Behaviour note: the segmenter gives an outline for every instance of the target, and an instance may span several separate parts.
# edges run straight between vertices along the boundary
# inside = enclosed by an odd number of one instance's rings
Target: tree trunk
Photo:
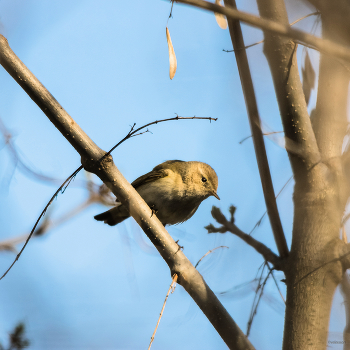
[[[330,314],[333,296],[336,288],[342,279],[343,267],[339,257],[342,244],[339,238],[339,229],[346,200],[343,195],[345,187],[345,181],[340,160],[342,140],[345,132],[343,115],[337,116],[337,125],[330,125],[319,118],[319,129],[313,128],[308,114],[296,60],[296,43],[291,40],[265,33],[264,51],[270,66],[285,133],[287,149],[295,178],[293,235],[291,251],[286,264],[286,273],[287,294],[283,350],[326,349]],[[262,17],[286,24],[289,21],[283,0],[272,0],[268,1],[258,0],[259,11]],[[321,98],[315,113],[324,113],[324,104],[330,100],[329,95],[327,100]],[[319,147],[325,142],[324,137],[328,138],[328,147]],[[329,85],[323,81],[324,88],[329,89]],[[337,110],[345,108],[342,104]]]

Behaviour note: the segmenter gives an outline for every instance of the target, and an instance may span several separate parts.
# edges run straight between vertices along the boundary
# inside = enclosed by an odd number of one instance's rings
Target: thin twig
[[[64,182],[54,194],[49,201],[42,212],[41,213],[34,226],[19,253],[17,254],[15,259],[10,266],[6,271],[1,277],[0,280],[2,280],[7,274],[11,269],[19,258],[27,245],[30,239],[34,233],[37,226],[42,217],[44,216],[48,208],[60,192],[63,193],[71,181],[83,167],[84,166],[81,166],[71,174]]]
[[[264,280],[262,284],[261,283],[262,277],[267,263],[265,262],[262,269],[261,273],[256,290],[255,296],[253,302],[251,311],[249,319],[247,325],[247,337],[249,336],[251,327],[255,316],[257,313],[257,309],[259,305],[261,298],[263,294],[264,288],[269,277],[270,273],[270,271],[267,275]],[[258,295],[259,289],[260,290],[259,297]]]
[[[11,134],[7,129],[1,118],[0,119],[0,131],[2,134],[5,141],[5,144],[8,148],[15,164],[19,164],[22,168],[24,174],[29,174],[41,181],[51,182],[56,184],[61,181],[58,180],[41,174],[29,168],[21,159],[18,153],[18,151],[13,144],[12,140],[12,136]]]
[[[212,12],[221,13],[229,19],[230,18],[241,21],[251,26],[279,35],[290,38],[295,41],[296,40],[300,41],[303,45],[305,44],[314,46],[316,50],[349,61],[350,59],[350,49],[344,46],[327,39],[322,39],[298,29],[291,28],[290,25],[285,25],[280,23],[243,12],[229,6],[222,7],[208,1],[196,0],[175,0],[176,2],[200,8]]]
[[[232,222],[228,221],[219,208],[213,206],[211,212],[213,217],[218,223],[222,225],[220,228],[216,228],[211,224],[205,227],[208,231],[208,233],[224,233],[228,231],[236,235],[252,247],[260,254],[262,255],[265,260],[273,264],[275,269],[279,270],[283,270],[284,268],[282,259],[268,248],[268,247],[251,236],[245,233],[241,230]]]
[[[73,209],[63,215],[59,218],[53,221],[47,221],[46,224],[44,220],[42,225],[34,232],[34,236],[41,236],[46,232],[58,226],[67,221],[78,214],[86,208],[93,203],[97,202],[98,200],[90,197],[82,203]],[[22,243],[28,239],[29,234],[28,233],[6,240],[0,241],[0,250],[10,250],[16,253],[15,245]],[[49,218],[46,214],[45,219]]]
[[[322,14],[318,11],[311,13],[304,16],[294,21],[290,24],[292,26],[297,23],[301,21],[302,20],[315,15],[319,15]]]
[[[268,136],[273,134],[284,133],[284,131],[277,131],[275,132],[263,133],[263,136]],[[239,144],[241,144],[248,139],[252,137],[252,135],[250,135],[244,138],[240,141],[239,140]]]
[[[174,0],[171,0],[171,4],[172,2],[171,7],[171,8],[167,23],[168,23],[169,19],[172,18],[172,14],[174,2]]]
[[[155,335],[160,322],[167,300],[170,294],[170,292],[173,293],[175,289],[178,276],[179,275],[175,274],[173,276],[172,282],[170,286],[164,301],[163,306],[160,313],[155,329],[152,335],[151,340],[149,345],[148,350],[150,350],[152,344],[154,340]]]
[[[303,280],[318,270],[331,263],[340,261],[345,258],[349,256],[350,254],[350,252],[347,252],[339,257],[332,259],[320,265],[306,274],[302,277],[296,282],[295,282],[294,286],[295,286]]]
[[[219,246],[215,248],[210,250],[200,258],[198,262],[196,263],[195,268],[197,268],[197,267],[202,260],[208,255],[214,251],[220,248],[230,248],[226,246]]]
[[[311,16],[316,15],[320,15],[320,12],[317,11],[310,14],[304,16],[296,20],[290,24],[292,26],[302,20]],[[264,40],[261,40],[261,41],[254,43],[244,47],[245,48],[238,48],[237,50],[247,49],[251,47],[255,46],[264,42]],[[225,52],[233,52],[236,50],[222,50]]]
[[[235,50],[236,49],[231,50],[227,50],[223,49],[223,51],[228,53],[237,51],[250,48],[259,44],[263,43],[264,41],[265,40],[261,40],[261,41],[248,45],[243,48],[239,48]]]
[[[12,140],[12,136],[6,127],[3,121],[0,116],[0,131],[2,134],[5,141],[5,145],[7,146],[10,153],[15,164],[14,167],[21,171],[24,175],[41,182],[45,181],[46,182],[56,186],[57,184],[62,183],[63,179],[58,179],[42,174],[39,172],[32,169],[22,160],[23,156],[21,150],[16,146]],[[86,188],[88,185],[87,181],[80,180],[75,182],[73,186]]]
[[[267,266],[271,274],[275,284],[280,295],[282,300],[283,300],[284,304],[286,304],[286,302],[280,289],[277,282],[273,272],[273,269],[270,267],[268,262],[267,261]]]
[[[267,213],[267,211],[265,211],[263,215],[261,217],[257,222],[253,228],[249,233],[249,235],[251,235],[255,229],[259,226],[260,226],[261,223],[264,217]],[[281,189],[276,196],[276,200],[278,197],[282,192],[288,184],[293,178],[293,176],[291,176],[284,185]]]
[[[29,235],[25,242],[24,246],[22,248],[11,265],[1,277],[0,280],[4,278],[19,258],[27,245],[35,230],[38,224],[41,219],[45,214],[48,208],[60,192],[63,193],[66,189],[70,183],[83,168],[83,166],[81,166],[73,172],[63,183],[51,198],[41,213]],[[217,118],[205,117],[181,117],[177,115],[176,117],[154,121],[134,130],[135,124],[131,127],[131,129],[128,134],[119,142],[100,158],[99,163],[112,152],[116,148],[122,143],[133,136],[133,135],[137,133],[141,130],[151,125],[157,124],[163,122],[174,120],[182,120],[201,119],[205,119],[210,121],[215,120],[216,122]]]

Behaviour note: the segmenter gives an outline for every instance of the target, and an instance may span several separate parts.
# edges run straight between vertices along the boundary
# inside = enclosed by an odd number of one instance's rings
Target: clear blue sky
[[[263,260],[258,254],[233,235],[208,235],[203,227],[214,221],[210,216],[211,205],[218,205],[226,213],[230,204],[237,206],[236,221],[241,229],[249,232],[265,211],[264,201],[251,138],[240,145],[239,141],[250,134],[246,112],[234,55],[221,50],[231,48],[229,33],[218,28],[213,15],[179,5],[174,6],[173,15],[168,24],[178,61],[178,69],[174,79],[170,82],[168,54],[165,31],[171,6],[168,1],[86,1],[0,0],[0,31],[8,40],[13,50],[92,139],[106,151],[125,136],[134,122],[139,126],[155,120],[173,117],[177,113],[182,116],[204,116],[218,118],[218,122],[198,121],[178,121],[151,126],[151,132],[128,141],[113,153],[115,163],[130,182],[167,159],[198,160],[210,164],[218,174],[220,203],[213,196],[205,201],[191,220],[168,230],[185,247],[184,252],[194,264],[209,250],[221,245],[229,246],[208,256],[198,268],[209,285],[216,292],[232,291],[219,298],[244,332],[255,292],[249,286],[234,292],[232,288],[253,279]],[[151,337],[171,279],[168,267],[132,219],[112,228],[94,220],[93,216],[106,208],[95,204],[79,215],[40,238],[33,239],[11,272],[0,284],[0,341],[20,321],[25,321],[33,349],[146,349]],[[80,165],[79,156],[39,109],[4,70],[0,67],[0,116],[10,130],[26,164],[44,174],[63,180]],[[55,186],[33,181],[17,170],[13,172],[10,184],[6,182],[14,170],[8,153],[2,146],[0,161],[1,240],[28,232],[54,191]],[[227,349],[225,344],[182,287],[178,286],[168,301],[152,349]],[[274,284],[269,281],[265,300],[261,303],[249,338],[258,349],[279,349],[282,341],[284,308]],[[281,130],[279,114],[266,61],[262,53],[262,45],[249,49],[261,118],[273,131]],[[285,151],[267,138],[266,143],[276,193],[280,190],[292,174]],[[54,217],[58,217],[81,203],[87,196],[85,189],[73,185],[54,202]],[[284,229],[290,246],[292,217],[292,182],[278,200]],[[253,235],[276,251],[269,224],[266,218]],[[262,32],[244,27],[247,44],[262,40]],[[332,319],[333,331],[341,331],[345,320],[340,310]],[[0,254],[0,268],[4,272],[15,256],[8,252]],[[254,2],[245,0],[240,8],[257,14]],[[290,7],[291,22],[298,17],[296,9]],[[313,18],[304,22],[306,30],[312,28]],[[311,12],[304,8],[298,14]],[[82,172],[77,181],[85,176]]]

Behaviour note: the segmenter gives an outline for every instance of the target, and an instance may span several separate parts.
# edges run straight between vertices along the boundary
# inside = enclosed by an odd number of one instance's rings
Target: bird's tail
[[[123,205],[119,204],[118,206],[111,209],[95,216],[93,217],[98,221],[103,221],[109,225],[112,226],[116,225],[123,221],[130,216],[130,215],[126,209]]]

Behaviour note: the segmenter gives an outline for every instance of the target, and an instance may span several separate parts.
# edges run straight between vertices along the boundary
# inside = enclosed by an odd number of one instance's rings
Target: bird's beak
[[[220,198],[216,192],[214,191],[216,190],[212,190],[211,192],[213,196],[217,198],[219,201],[220,199]]]

